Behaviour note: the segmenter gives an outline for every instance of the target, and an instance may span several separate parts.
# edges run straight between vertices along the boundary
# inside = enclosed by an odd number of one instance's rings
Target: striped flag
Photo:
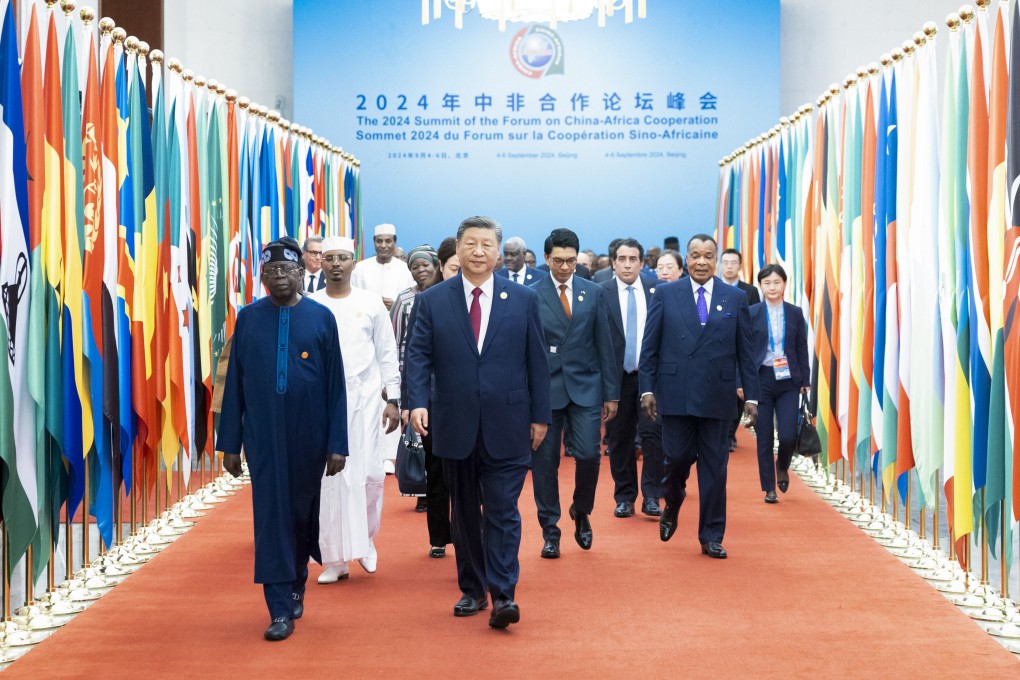
[[[1004,251],[1004,299],[1003,354],[1006,395],[1007,443],[1006,459],[1012,462],[1012,517],[1020,517],[1020,466],[1016,459],[1020,452],[1020,88],[1010,87],[1008,91],[1006,130],[1006,182],[1008,206],[1008,229],[1005,236]],[[1020,77],[1020,52],[1020,7],[1014,4],[1010,30],[1009,71],[1015,77]]]
[[[899,140],[897,124],[897,103],[896,68],[890,73],[886,125],[887,131],[884,154],[885,170],[884,212],[885,230],[885,290],[879,289],[877,294],[885,299],[883,332],[882,409],[883,419],[879,467],[885,492],[891,495],[893,486],[897,453],[897,438],[899,386],[899,305],[897,255],[897,189]]]
[[[8,543],[6,564],[9,575],[26,551],[36,533],[39,501],[36,470],[36,451],[35,404],[29,391],[29,332],[31,301],[31,283],[27,153],[18,54],[18,41],[12,4],[7,3],[0,40],[0,167],[0,261],[0,290],[2,294],[2,322],[0,326],[0,344],[6,356],[0,363],[0,460],[3,466],[2,508]]]

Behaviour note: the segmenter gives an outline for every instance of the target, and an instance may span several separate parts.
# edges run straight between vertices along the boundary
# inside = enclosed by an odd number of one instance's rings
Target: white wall
[[[802,104],[813,103],[832,82],[841,83],[846,75],[871,62],[878,62],[881,54],[900,46],[928,21],[935,21],[939,28],[937,43],[942,54],[947,41],[948,30],[944,18],[964,4],[964,0],[781,0],[781,108],[784,114],[793,113]],[[994,1],[989,10],[996,8]]]
[[[196,74],[215,79],[250,99],[271,109],[278,108],[286,119],[291,117],[293,99],[293,0],[166,0],[164,12],[164,52],[167,58],[175,57]]]

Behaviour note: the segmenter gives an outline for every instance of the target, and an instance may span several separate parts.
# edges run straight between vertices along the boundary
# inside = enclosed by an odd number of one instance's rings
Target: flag
[[[94,38],[89,30],[86,68],[86,80],[81,125],[84,194],[83,317],[84,348],[87,361],[86,372],[88,378],[93,437],[90,447],[87,437],[85,442],[86,462],[91,472],[91,512],[96,518],[101,537],[107,546],[112,546],[113,527],[112,504],[113,495],[110,459],[110,429],[105,419],[103,353],[104,345],[103,322],[103,281],[106,249],[105,228],[102,147],[102,122],[100,106],[100,88],[96,47]]]
[[[883,424],[879,468],[885,493],[891,498],[895,476],[897,453],[898,402],[900,393],[899,378],[899,312],[897,228],[898,161],[899,139],[897,124],[897,75],[895,67],[891,72],[888,97],[887,132],[884,155],[885,167],[884,213],[886,254],[885,259],[885,309],[882,399]]]
[[[1005,236],[1004,251],[1004,282],[1003,355],[1006,395],[1007,441],[1006,460],[1012,462],[1012,515],[1020,518],[1020,466],[1016,459],[1020,450],[1020,87],[1008,87],[1006,129],[1006,180],[1008,207],[1008,229]],[[1020,9],[1014,4],[1010,30],[1009,71],[1013,77],[1020,77]]]
[[[857,330],[854,326],[853,302],[856,291],[853,281],[854,253],[855,241],[859,242],[861,226],[861,175],[863,131],[863,116],[860,90],[863,84],[857,84],[846,93],[846,115],[844,119],[844,138],[841,204],[841,225],[842,239],[840,246],[839,305],[840,309],[838,390],[837,394],[838,418],[841,433],[840,454],[852,462],[857,432],[850,427],[851,412],[856,409],[857,395],[853,375],[856,362],[853,351],[853,337]]]
[[[18,40],[12,4],[7,3],[0,40],[0,108],[3,114],[0,129],[0,171],[5,179],[0,184],[0,284],[3,322],[0,326],[0,345],[7,356],[0,363],[0,460],[2,464],[2,508],[8,543],[6,557],[8,577],[36,535],[39,501],[36,470],[36,451],[35,404],[29,391],[29,333],[31,302],[31,284],[27,154],[18,53]]]

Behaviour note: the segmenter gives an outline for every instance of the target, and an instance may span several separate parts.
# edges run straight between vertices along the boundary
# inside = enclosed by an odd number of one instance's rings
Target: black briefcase
[[[811,413],[808,406],[808,395],[801,393],[800,410],[798,416],[798,434],[795,448],[795,452],[805,457],[820,454],[822,450],[819,436],[816,428],[813,423],[814,416]]]
[[[395,466],[395,475],[397,479],[399,492],[403,495],[412,496],[424,496],[426,492],[426,473],[424,448],[419,435],[413,428],[409,421],[402,434],[398,448]]]

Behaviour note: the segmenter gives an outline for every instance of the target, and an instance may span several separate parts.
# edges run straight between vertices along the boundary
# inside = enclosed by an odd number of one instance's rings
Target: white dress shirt
[[[640,362],[644,329],[647,311],[647,302],[644,288],[640,277],[632,283],[637,309],[637,329],[636,346],[638,361]],[[626,328],[628,311],[628,302],[629,294],[627,290],[628,285],[618,278],[615,278],[618,288],[621,317],[625,334]]]
[[[494,281],[491,273],[488,278],[477,288],[481,288],[482,293],[479,297],[479,302],[481,313],[480,329],[477,346],[479,352],[481,352],[484,342],[491,310],[494,286]],[[473,292],[476,286],[469,281],[466,277],[462,276],[466,305],[469,315],[473,300]]]
[[[527,285],[526,277],[527,275],[527,266],[526,264],[522,269],[518,271],[508,270],[508,278],[513,282],[523,285]],[[515,281],[515,276],[517,277]]]

